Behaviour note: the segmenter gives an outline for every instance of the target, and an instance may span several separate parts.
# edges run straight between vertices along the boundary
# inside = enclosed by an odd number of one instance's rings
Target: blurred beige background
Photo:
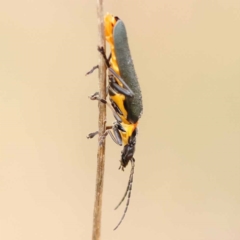
[[[128,179],[130,167],[124,172],[118,171],[121,148],[108,139],[107,148],[103,203],[102,239],[112,240],[125,239],[198,240],[240,240],[240,48],[240,0],[222,0],[208,1],[194,0],[116,1],[105,1],[105,10],[119,16],[126,23],[133,59],[142,89],[144,104],[144,114],[141,120],[137,142],[136,165],[131,203],[125,220],[117,231],[113,231],[123,212],[124,206],[117,211],[112,210],[123,195]],[[0,178],[0,240],[67,240],[91,239],[93,207],[95,186],[97,139],[87,141],[86,134],[97,129],[98,102],[91,102],[87,97],[98,89],[97,73],[85,78],[85,73],[98,62],[97,43],[97,26],[95,1],[84,0],[42,1],[13,0],[0,3]],[[109,112],[108,121],[114,120]]]

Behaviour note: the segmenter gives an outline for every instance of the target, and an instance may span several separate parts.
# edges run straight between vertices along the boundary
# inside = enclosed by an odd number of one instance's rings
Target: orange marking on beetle
[[[120,75],[120,73],[118,65],[114,48],[113,30],[117,22],[117,21],[114,16],[108,13],[109,14],[106,14],[104,19],[105,29],[105,37],[107,42],[109,43],[111,51],[111,57],[110,64],[114,71],[119,75]],[[121,82],[117,79],[116,79],[118,83],[121,87],[123,86]]]
[[[120,132],[124,146],[129,143],[128,142],[128,141],[130,137],[136,128],[137,128],[138,122],[134,124],[129,124],[121,123],[124,128],[127,131],[125,132]]]

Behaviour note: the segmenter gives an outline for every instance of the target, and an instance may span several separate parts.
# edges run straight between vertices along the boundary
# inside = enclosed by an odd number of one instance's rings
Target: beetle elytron
[[[130,161],[132,163],[132,167],[126,191],[122,199],[115,209],[119,207],[127,195],[128,193],[128,198],[123,216],[118,224],[114,229],[114,230],[118,228],[124,218],[127,211],[130,200],[132,186],[135,161],[133,157],[135,150],[137,130],[138,121],[141,116],[143,107],[142,106],[142,97],[140,88],[132,60],[128,44],[127,35],[124,23],[117,17],[107,13],[104,20],[105,26],[105,33],[106,41],[109,43],[111,51],[109,58],[107,58],[104,50],[102,47],[98,47],[98,49],[104,57],[108,71],[108,92],[111,105],[105,100],[100,98],[97,92],[90,97],[93,100],[98,100],[108,105],[112,109],[116,122],[114,122],[112,126],[106,126],[106,133],[101,137],[106,137],[108,133],[116,144],[120,145],[124,145],[121,155],[120,166],[119,168],[123,170]],[[89,133],[88,138],[92,138],[99,132]],[[88,74],[92,73],[99,66],[95,66],[92,70],[87,73]]]

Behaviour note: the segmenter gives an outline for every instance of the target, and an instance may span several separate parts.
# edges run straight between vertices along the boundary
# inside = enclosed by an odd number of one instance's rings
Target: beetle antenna
[[[125,192],[124,195],[119,203],[114,209],[114,210],[118,210],[117,209],[122,203],[125,199],[127,195],[130,185],[131,183],[132,185],[133,180],[134,166],[134,159],[132,162],[132,166],[129,178],[128,184]]]
[[[130,202],[131,192],[132,188],[133,178],[135,163],[135,159],[133,157],[131,161],[132,165],[132,166],[129,179],[127,188],[125,192],[123,197],[120,202],[116,207],[115,210],[119,207],[126,197],[128,192],[128,197],[125,209],[120,221],[119,222],[115,228],[113,229],[116,230],[122,222],[125,216],[128,209],[129,204]]]

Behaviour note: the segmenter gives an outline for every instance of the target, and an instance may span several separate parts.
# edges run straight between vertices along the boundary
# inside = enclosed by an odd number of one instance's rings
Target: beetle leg
[[[127,91],[126,95],[130,97],[133,97],[134,95],[133,91],[130,89],[130,88],[121,77],[122,76],[119,76],[110,66],[108,69],[110,73],[112,74],[114,78],[118,79],[123,85],[126,89],[123,90],[127,90]],[[111,82],[114,82],[112,77],[111,76],[110,74],[109,78],[113,81]]]
[[[102,55],[108,68],[110,67],[110,62],[109,64],[111,57],[111,52],[108,58],[106,56],[105,51],[103,47],[99,47],[98,45],[98,50]],[[92,73],[97,69],[99,69],[99,65],[94,66],[90,71],[89,71],[84,75],[88,75]]]
[[[91,133],[89,133],[87,137],[88,139],[91,138],[95,137],[98,133],[98,131]]]
[[[90,74],[94,72],[95,70],[99,68],[99,65],[94,66],[90,71],[88,71],[85,75],[85,76]]]
[[[119,116],[113,108],[110,103],[109,104],[106,100],[99,97],[99,93],[97,92],[88,97],[92,100],[97,100],[107,105],[112,111],[114,116],[117,121],[118,122],[122,122],[121,118]]]
[[[112,55],[110,52],[110,54],[107,60],[108,60],[108,64],[109,63]]]
[[[121,146],[122,146],[122,138],[120,132],[121,131],[125,131],[125,130],[122,126],[122,125],[117,122],[118,123],[114,123],[113,126],[113,132],[115,137],[117,141],[116,143]]]
[[[122,145],[120,142],[120,145],[117,139],[116,141],[116,138],[113,133],[109,130],[108,133],[109,134],[111,138],[116,144],[121,146]]]
[[[88,139],[93,138],[98,134],[100,133],[97,131],[95,131],[97,132],[89,133],[87,137]],[[111,127],[113,126],[107,126],[106,129],[106,131],[113,128]]]
[[[117,144],[121,146],[122,145],[122,141],[120,133],[118,127],[119,129],[118,123],[117,123],[112,126],[107,126],[106,129],[105,133],[101,136],[100,135],[99,144],[102,144],[103,140],[105,139],[108,134],[109,134],[113,141]],[[90,138],[96,137],[95,136],[100,133],[98,131],[91,133],[87,136],[88,140]],[[114,130],[113,131],[113,133],[112,133],[110,129]]]
[[[118,145],[122,146],[122,141],[121,136],[118,129],[114,128],[116,127],[114,126],[111,128],[113,129],[113,133],[112,134],[111,130],[107,130],[104,134],[104,135],[100,137],[99,144],[102,144],[103,140],[105,139],[108,134],[109,134],[112,140]]]
[[[134,96],[134,94],[132,90],[130,88],[121,77],[121,76],[118,75],[114,70],[115,69],[112,69],[109,62],[111,58],[111,53],[108,59],[106,56],[106,55],[105,51],[103,47],[99,47],[98,45],[98,50],[102,55],[105,60],[107,67],[111,74],[121,82],[126,89],[124,89],[118,86],[119,88],[119,93],[121,93],[127,96],[132,97]],[[110,75],[109,74],[109,78],[110,82],[112,80]]]
[[[117,79],[122,83],[125,88],[120,87],[117,83],[112,86],[114,88],[120,93],[121,93],[129,97],[133,97],[134,95],[133,91],[130,88],[120,76],[111,68],[110,63],[109,64],[111,57],[111,53],[108,59],[106,56],[106,54],[104,48],[98,46],[98,50],[102,55],[105,60],[105,62],[109,71],[113,76],[113,77]],[[97,66],[95,67],[86,74],[88,74],[93,72],[99,66]],[[113,79],[109,73],[109,82],[114,82]]]
[[[106,55],[105,51],[103,47],[98,46],[98,50],[102,55],[104,59],[108,69],[110,66],[110,62],[109,64],[111,57],[111,53],[108,59],[106,56]]]
[[[120,86],[115,82],[110,82],[109,84],[112,89],[116,92],[125,95],[123,96],[133,97],[132,93],[127,89],[125,88],[123,88]]]

